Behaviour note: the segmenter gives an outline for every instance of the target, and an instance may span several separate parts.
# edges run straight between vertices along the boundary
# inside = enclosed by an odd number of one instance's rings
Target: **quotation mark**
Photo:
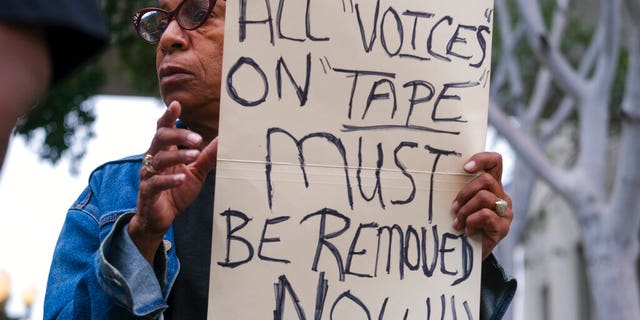
[[[352,13],[354,12],[354,7],[353,0],[349,0],[351,14]],[[347,12],[346,3],[345,5],[345,0],[342,0],[342,4],[343,12]]]
[[[327,74],[327,68],[331,70],[332,70],[332,67],[327,57],[325,55],[324,59],[319,59],[321,63],[324,73]],[[326,61],[326,65],[325,67],[325,63]]]
[[[484,16],[488,23],[491,23],[491,18],[493,13],[493,9],[489,8],[488,7],[485,11]]]

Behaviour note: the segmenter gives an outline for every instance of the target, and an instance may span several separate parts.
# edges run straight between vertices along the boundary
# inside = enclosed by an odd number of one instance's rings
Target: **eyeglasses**
[[[145,8],[136,12],[133,17],[133,24],[135,29],[141,38],[145,41],[152,44],[158,43],[163,33],[169,25],[171,20],[175,18],[179,26],[185,30],[194,30],[203,25],[208,18],[217,0],[183,0],[174,11],[169,11],[158,8]]]

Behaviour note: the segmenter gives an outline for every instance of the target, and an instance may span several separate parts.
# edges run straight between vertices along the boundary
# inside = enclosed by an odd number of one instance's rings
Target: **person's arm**
[[[491,254],[484,260],[482,265],[481,288],[480,320],[497,320],[502,319],[513,299],[517,288],[517,283],[515,279],[507,275],[493,255]]]
[[[157,318],[167,306],[166,299],[177,274],[178,264],[174,249],[165,255],[164,245],[158,255],[153,267],[144,259],[127,235],[126,226],[132,214],[111,213],[107,214],[98,214],[101,203],[113,203],[122,199],[116,191],[102,190],[104,195],[88,188],[68,213],[55,250],[48,281],[44,309],[44,319],[142,319]],[[105,176],[116,176],[123,178],[117,174],[105,174]],[[104,194],[114,194],[105,198]]]
[[[51,61],[46,41],[40,29],[32,26],[0,22],[0,43],[3,43],[0,51],[0,168],[1,168],[8,145],[10,135],[19,117],[33,107],[49,86],[51,75]]]
[[[508,233],[514,214],[511,208],[511,199],[505,191],[501,181],[502,173],[502,158],[498,153],[483,152],[473,155],[463,168],[470,174],[476,174],[476,177],[464,186],[455,198],[452,208],[456,216],[453,227],[469,236],[480,233],[482,237],[482,251],[481,300],[480,320],[497,320],[501,319],[511,303],[516,290],[516,283],[515,279],[508,277],[491,252],[495,247]],[[497,201],[506,201],[507,205],[503,210],[498,210]]]
[[[163,291],[163,287],[168,288],[173,281],[167,278],[167,257],[166,252],[173,246],[165,247],[164,240],[154,255],[151,265],[140,252],[127,232],[128,223],[135,212],[131,212],[120,217],[112,231],[102,244],[100,250],[100,256],[97,262],[101,269],[101,273],[98,278],[112,295],[119,301],[124,304],[127,310],[137,316],[149,316],[158,315],[168,307],[166,301],[169,290]],[[116,287],[112,288],[115,283]]]

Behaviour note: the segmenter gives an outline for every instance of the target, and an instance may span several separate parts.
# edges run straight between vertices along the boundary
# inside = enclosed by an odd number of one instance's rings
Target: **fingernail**
[[[457,213],[457,210],[458,212],[460,206],[458,202],[459,201],[455,201],[452,203],[451,210],[456,213]]]
[[[185,180],[186,179],[186,175],[182,173],[181,174],[177,174],[173,177],[175,181],[180,182]]]
[[[193,150],[187,150],[185,153],[186,156],[191,159],[196,158],[198,156],[199,152],[198,150]]]
[[[470,161],[464,165],[464,169],[467,171],[472,171],[476,166],[476,162],[474,161]]]
[[[187,135],[187,140],[195,144],[196,144],[200,143],[202,139],[200,135],[193,133],[191,133]]]
[[[459,230],[460,226],[459,225],[459,220],[456,218],[455,218],[452,223],[452,227],[456,230]]]

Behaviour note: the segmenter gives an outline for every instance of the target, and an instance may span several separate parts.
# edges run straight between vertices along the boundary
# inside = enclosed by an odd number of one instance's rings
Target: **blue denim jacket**
[[[153,267],[141,256],[125,230],[128,222],[135,212],[138,190],[141,155],[103,164],[92,173],[87,187],[69,210],[55,249],[47,286],[44,309],[44,319],[147,319],[162,318],[162,313],[167,307],[166,300],[180,268],[173,243],[173,228],[165,236],[164,247],[157,251]],[[516,289],[516,281],[506,276],[494,257],[490,256],[483,263],[481,297],[481,319],[501,319],[511,302]]]

